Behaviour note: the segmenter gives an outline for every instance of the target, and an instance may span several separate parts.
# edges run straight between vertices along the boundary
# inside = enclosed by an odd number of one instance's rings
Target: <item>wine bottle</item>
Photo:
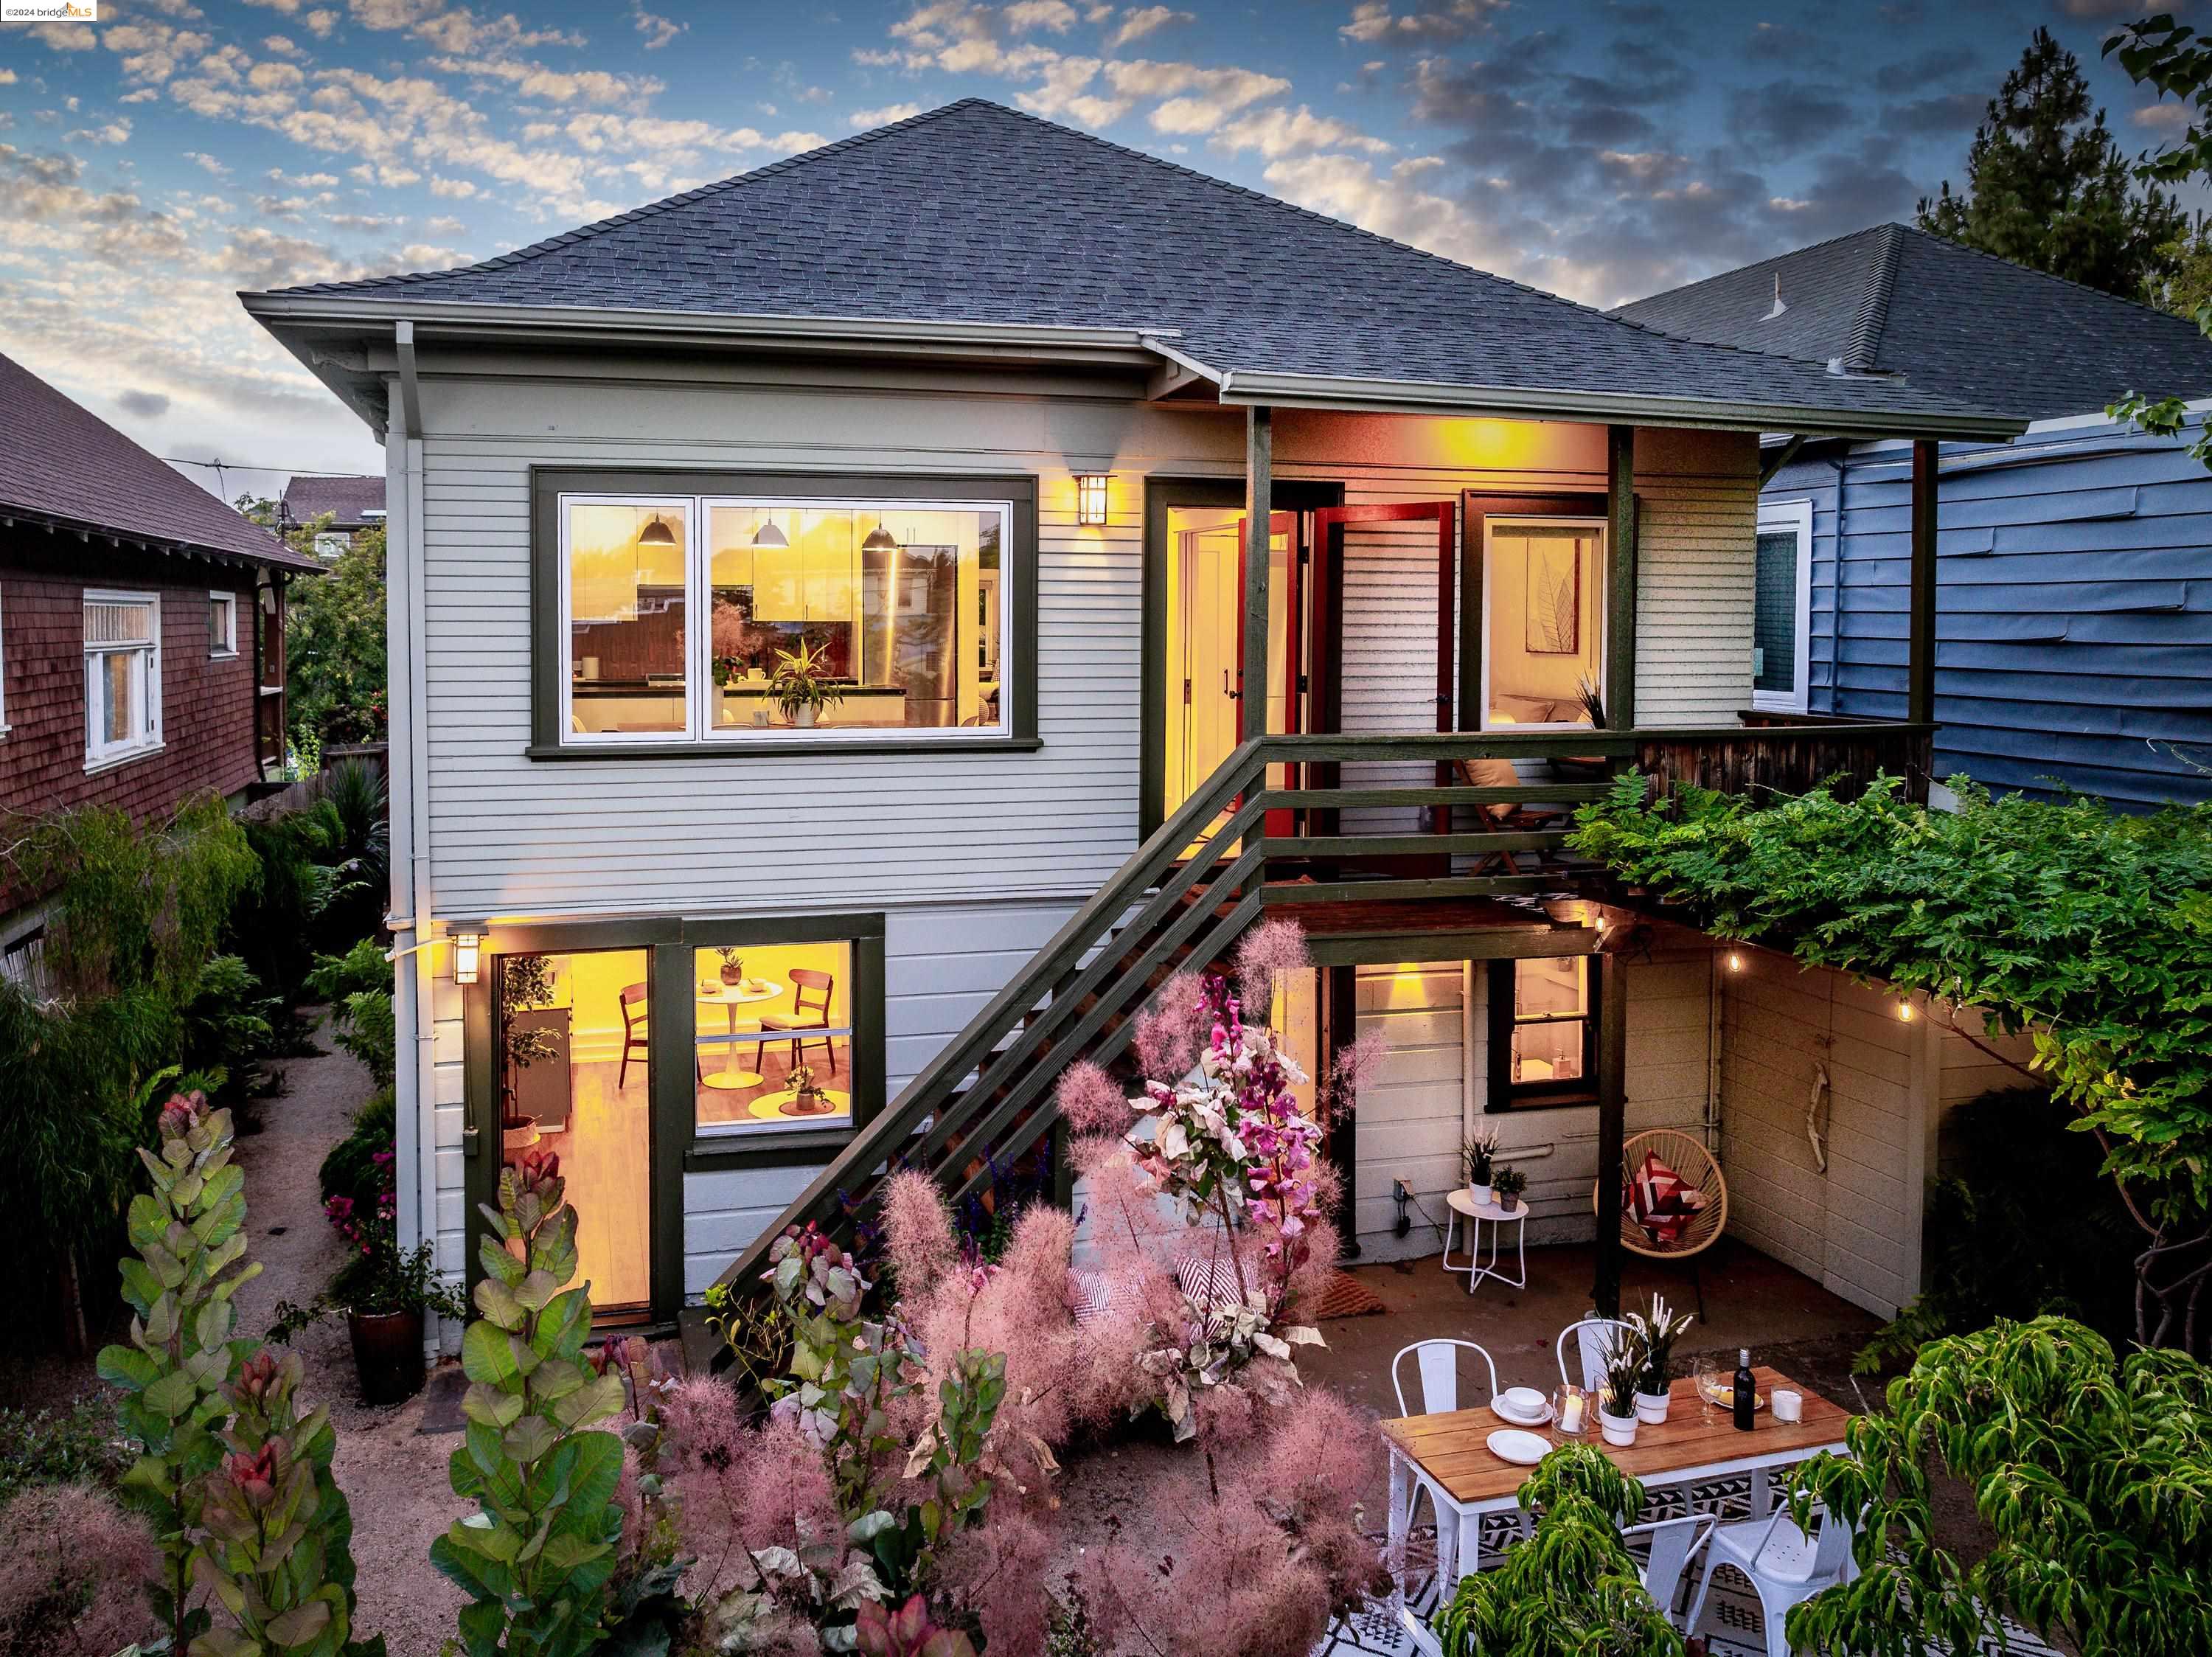
[[[1750,1365],[1748,1349],[1740,1349],[1740,1362],[1735,1374],[1733,1399],[1734,1425],[1738,1431],[1753,1431],[1757,1384]]]

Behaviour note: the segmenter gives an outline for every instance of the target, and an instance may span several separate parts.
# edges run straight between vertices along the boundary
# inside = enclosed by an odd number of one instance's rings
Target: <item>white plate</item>
[[[1534,1427],[1547,1425],[1555,1418],[1555,1413],[1548,1401],[1545,1401],[1536,1412],[1528,1415],[1519,1413],[1507,1405],[1502,1395],[1492,1401],[1492,1413],[1502,1420],[1516,1426]]]
[[[1492,1433],[1486,1441],[1492,1452],[1504,1460],[1515,1465],[1533,1465],[1541,1461],[1553,1447],[1546,1439],[1534,1433],[1508,1428]]]

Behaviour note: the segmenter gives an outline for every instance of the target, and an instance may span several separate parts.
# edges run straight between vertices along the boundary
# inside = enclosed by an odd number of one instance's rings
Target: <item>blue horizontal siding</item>
[[[1936,765],[1941,775],[1965,771],[1994,790],[2078,789],[2139,810],[2171,800],[2212,801],[2212,779],[2175,757],[2176,747],[2212,765],[2212,478],[2177,442],[2095,426],[2025,437],[2009,445],[1944,445],[1939,504]],[[1768,499],[1811,501],[1814,521],[1810,691],[1814,710],[1882,718],[1904,716],[1909,572],[1910,453],[1893,445],[1799,459],[1767,485]]]

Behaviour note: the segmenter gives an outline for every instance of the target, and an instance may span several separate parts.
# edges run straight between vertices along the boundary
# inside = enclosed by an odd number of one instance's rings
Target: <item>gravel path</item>
[[[423,1398],[389,1409],[371,1409],[358,1402],[348,1336],[343,1319],[331,1319],[298,1337],[310,1397],[329,1404],[338,1438],[333,1469],[352,1508],[359,1631],[386,1634],[390,1657],[435,1657],[465,1597],[429,1566],[428,1546],[465,1508],[447,1484],[447,1465],[458,1436],[418,1435]],[[343,1246],[322,1215],[317,1172],[324,1155],[349,1131],[351,1116],[373,1091],[369,1075],[349,1054],[336,1051],[285,1062],[289,1091],[261,1106],[264,1131],[238,1140],[237,1161],[246,1174],[252,1252],[264,1270],[237,1295],[245,1329],[265,1330],[280,1300],[307,1303],[320,1291],[343,1258]]]

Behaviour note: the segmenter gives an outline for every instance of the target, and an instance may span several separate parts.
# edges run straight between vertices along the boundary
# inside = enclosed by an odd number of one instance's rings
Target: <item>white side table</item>
[[[1470,1295],[1483,1279],[1493,1277],[1510,1288],[1526,1288],[1525,1223],[1529,1210],[1525,1197],[1510,1212],[1499,1206],[1495,1198],[1478,1203],[1470,1187],[1452,1191],[1446,1197],[1449,1212],[1442,1262],[1445,1271],[1468,1274]],[[1504,1226],[1514,1226],[1516,1243],[1516,1275],[1508,1276],[1500,1270]],[[1468,1229],[1467,1264],[1453,1264],[1449,1256],[1461,1220],[1466,1220]],[[1487,1262],[1482,1260],[1480,1245],[1482,1229],[1486,1223],[1492,1228],[1492,1247]]]

